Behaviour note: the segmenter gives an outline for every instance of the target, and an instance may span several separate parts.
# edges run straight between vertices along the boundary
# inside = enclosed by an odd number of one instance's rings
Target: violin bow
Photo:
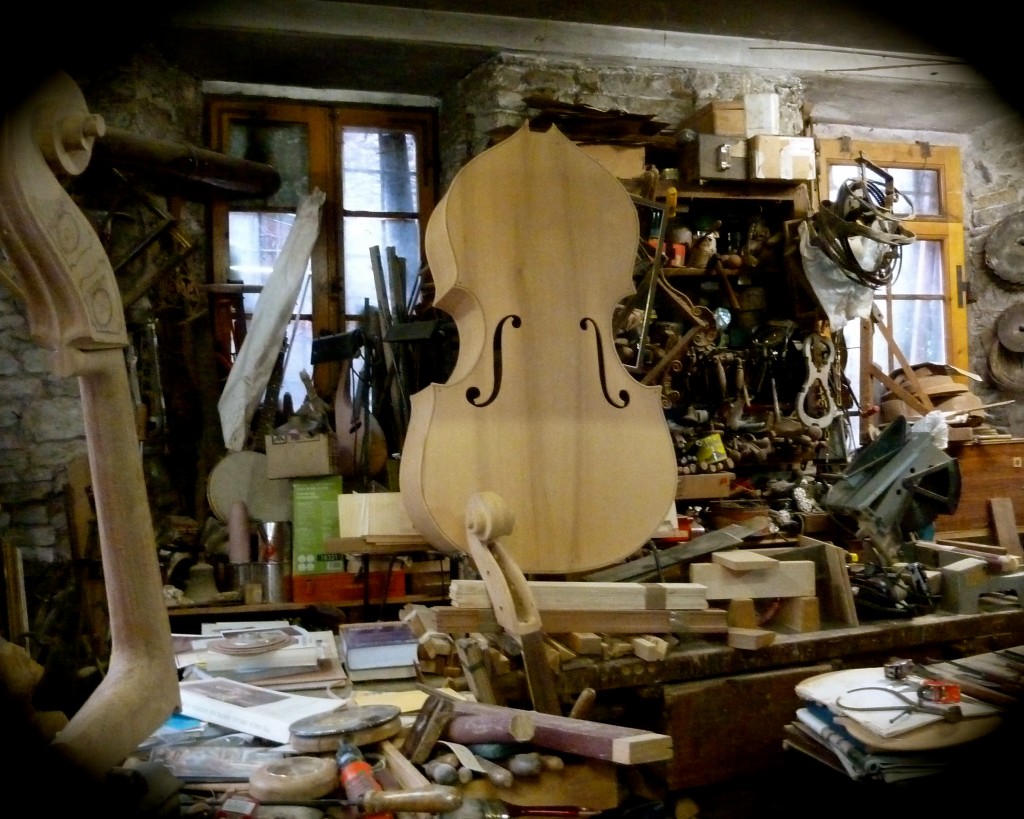
[[[103,118],[89,112],[81,90],[67,74],[55,73],[0,121],[0,245],[8,258],[0,267],[0,278],[24,303],[32,339],[52,352],[51,368],[58,377],[77,376],[81,395],[111,633],[111,655],[107,675],[53,740],[53,747],[86,772],[100,777],[123,760],[179,706],[178,683],[153,527],[137,438],[125,353],[128,341],[121,298],[112,266],[92,226],[61,184],[84,171],[91,158],[94,141],[106,131]]]

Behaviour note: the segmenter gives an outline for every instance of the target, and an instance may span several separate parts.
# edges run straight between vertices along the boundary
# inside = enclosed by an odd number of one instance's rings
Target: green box
[[[346,571],[346,555],[326,553],[323,545],[326,539],[339,537],[338,497],[342,492],[342,477],[338,475],[311,478],[292,478],[293,519],[292,562],[294,576]]]

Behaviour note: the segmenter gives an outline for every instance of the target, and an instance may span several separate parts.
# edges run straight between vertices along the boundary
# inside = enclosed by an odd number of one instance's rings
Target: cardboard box
[[[265,436],[265,449],[267,460],[267,477],[271,479],[314,477],[336,474],[336,441],[334,433],[320,433],[295,438],[290,435],[273,434]]]
[[[304,603],[362,601],[368,595],[371,602],[379,602],[384,599],[393,600],[404,597],[406,593],[406,582],[404,570],[393,569],[389,577],[387,572],[371,572],[367,575],[348,572],[336,572],[292,577],[292,602]]]
[[[333,475],[319,478],[299,478],[292,481],[293,514],[292,521],[292,566],[293,584],[297,576],[342,572],[347,569],[345,554],[326,552],[324,543],[328,538],[339,538],[338,499],[343,489],[341,476]]]
[[[688,117],[680,123],[679,130],[688,129],[701,133],[728,136],[746,137],[745,107],[742,100],[725,101],[721,100],[714,100],[697,109]]]
[[[577,146],[601,164],[608,171],[620,179],[635,179],[643,174],[646,160],[645,150],[643,146],[626,146],[603,144],[582,144]]]
[[[788,180],[812,180],[816,178],[816,168],[814,139],[810,137],[763,135],[752,136],[748,141],[747,161],[751,179]]]

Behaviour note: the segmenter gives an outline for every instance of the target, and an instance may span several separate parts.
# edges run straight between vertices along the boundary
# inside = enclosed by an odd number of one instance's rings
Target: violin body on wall
[[[497,492],[516,520],[504,544],[523,572],[559,574],[586,571],[619,562],[644,545],[674,502],[677,472],[674,447],[661,404],[659,387],[639,384],[616,355],[611,321],[616,304],[633,292],[632,271],[639,236],[637,214],[631,198],[615,177],[553,127],[542,133],[525,127],[473,159],[457,175],[427,225],[426,252],[436,287],[436,305],[453,317],[459,331],[459,357],[447,383],[428,386],[412,397],[410,422],[402,453],[400,479],[405,506],[416,527],[438,549],[453,554],[467,551],[465,521],[467,502],[476,492]]]

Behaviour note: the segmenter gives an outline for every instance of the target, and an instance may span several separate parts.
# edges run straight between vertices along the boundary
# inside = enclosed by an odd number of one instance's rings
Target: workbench
[[[571,702],[584,688],[593,688],[597,693],[592,719],[665,733],[673,737],[673,759],[663,765],[662,775],[671,790],[709,785],[771,769],[783,760],[783,728],[801,704],[793,688],[804,678],[840,668],[880,666],[893,656],[921,661],[951,659],[1024,644],[1024,610],[1018,608],[997,612],[965,615],[931,614],[908,619],[870,621],[862,625],[795,634],[778,634],[773,644],[754,650],[737,650],[715,640],[687,639],[671,650],[663,660],[650,662],[631,656],[563,669],[556,680],[561,700]]]

